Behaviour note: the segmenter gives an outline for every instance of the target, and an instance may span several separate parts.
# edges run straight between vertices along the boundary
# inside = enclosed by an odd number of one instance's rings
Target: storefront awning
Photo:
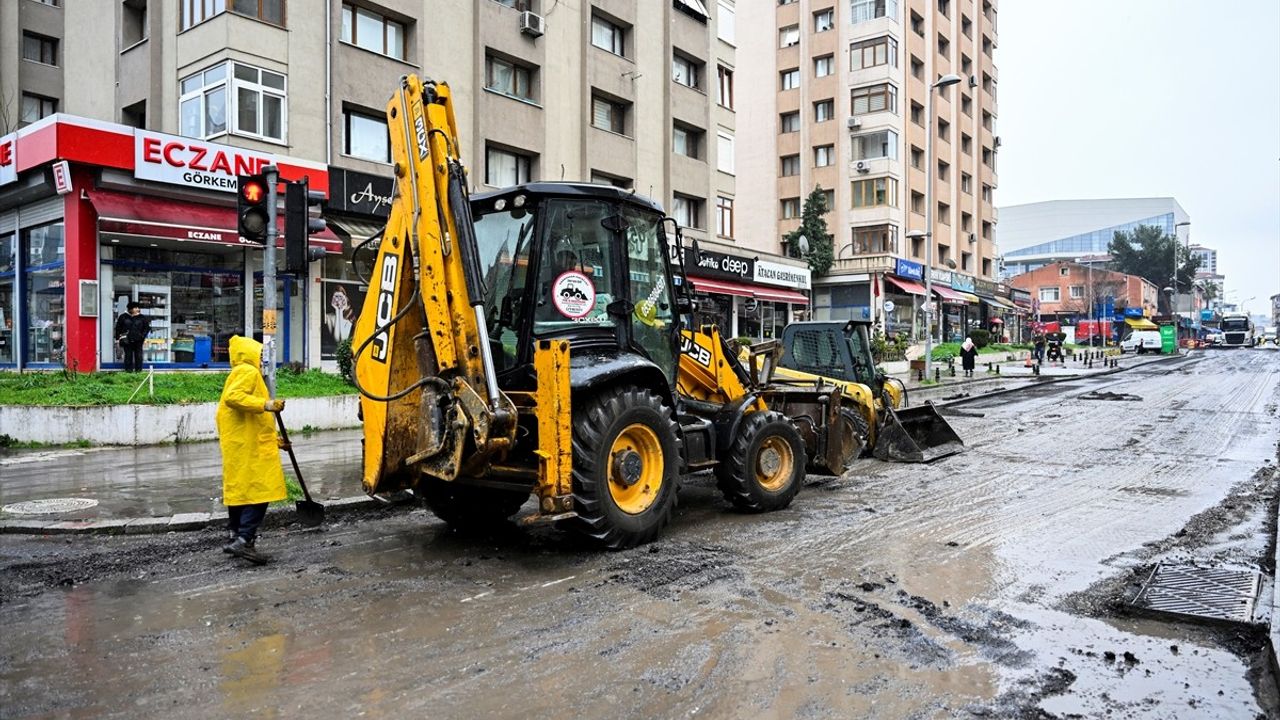
[[[982,300],[976,295],[971,293],[960,291],[954,291],[968,302],[973,304],[977,304]]]
[[[237,214],[234,208],[105,190],[89,190],[89,196],[99,216],[99,231],[133,235],[175,239],[184,241],[217,243],[253,247],[260,247],[255,243],[241,240],[237,228]],[[340,254],[343,250],[341,240],[327,229],[310,237],[310,245]],[[283,246],[283,212],[278,220],[281,231],[277,245]]]
[[[926,294],[925,289],[920,285],[914,282],[900,279],[886,275],[885,279],[906,293],[923,296]]]
[[[345,236],[349,241],[349,245],[353,247],[382,232],[386,223],[379,223],[334,217],[326,217],[326,221],[336,232],[340,236]]]
[[[1144,318],[1126,318],[1125,323],[1130,327],[1137,330],[1158,330],[1159,326]]]
[[[1015,311],[1018,309],[1012,304],[995,297],[980,296],[980,299],[991,307],[1003,310],[1011,311]]]
[[[964,304],[968,304],[969,301],[965,293],[961,293],[948,288],[938,286],[934,286],[931,290],[936,294],[945,302]]]
[[[688,277],[696,291],[707,293],[748,297],[766,301],[808,304],[808,297],[796,291],[735,282],[694,277]]]

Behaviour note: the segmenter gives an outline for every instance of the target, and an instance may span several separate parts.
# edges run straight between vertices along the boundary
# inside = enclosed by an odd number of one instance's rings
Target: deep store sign
[[[181,137],[140,130],[134,132],[135,156],[134,176],[138,179],[234,193],[237,187],[237,176],[243,174],[257,174],[266,166],[276,163],[275,155]]]

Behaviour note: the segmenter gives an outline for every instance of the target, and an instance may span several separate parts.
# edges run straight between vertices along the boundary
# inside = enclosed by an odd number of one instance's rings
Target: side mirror
[[[505,327],[511,327],[514,323],[514,309],[515,297],[511,295],[506,295],[501,300],[499,312],[499,323]]]

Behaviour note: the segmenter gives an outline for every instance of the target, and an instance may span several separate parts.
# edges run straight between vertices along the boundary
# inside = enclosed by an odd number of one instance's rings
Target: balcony
[[[892,272],[896,269],[897,256],[887,253],[839,258],[834,261],[826,276],[833,276]]]

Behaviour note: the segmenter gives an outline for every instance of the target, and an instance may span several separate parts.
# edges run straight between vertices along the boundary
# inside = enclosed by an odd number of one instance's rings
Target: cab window
[[[546,236],[543,254],[540,260],[535,298],[534,333],[538,335],[561,334],[569,331],[614,328],[616,323],[606,310],[618,295],[614,285],[614,270],[611,250],[613,233],[603,224],[613,211],[607,203],[596,201],[557,200],[546,203],[543,210]]]

